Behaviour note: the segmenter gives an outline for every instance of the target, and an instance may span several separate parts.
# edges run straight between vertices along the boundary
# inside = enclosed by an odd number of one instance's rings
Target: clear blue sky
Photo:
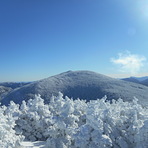
[[[148,55],[148,2],[140,2],[140,0],[83,0],[0,0],[0,76],[0,81],[30,81],[45,78],[55,74],[70,70],[89,70],[98,72],[103,74],[110,75],[116,74],[116,76],[122,74],[118,67],[115,63],[111,62],[111,58],[118,58],[118,54],[128,50],[130,54],[134,54],[147,57]],[[148,68],[146,67],[140,70],[138,74],[148,73]]]

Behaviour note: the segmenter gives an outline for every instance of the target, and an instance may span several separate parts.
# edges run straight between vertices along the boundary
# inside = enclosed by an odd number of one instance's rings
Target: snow
[[[74,99],[80,98],[88,101],[90,100],[104,97],[104,95],[107,95],[107,99],[109,100],[121,98],[125,101],[132,101],[133,97],[137,97],[139,99],[139,103],[143,105],[144,106],[148,106],[148,87],[145,86],[140,84],[132,83],[121,80],[119,80],[102,75],[101,74],[89,71],[68,71],[42,80],[31,83],[20,88],[15,89],[8,94],[2,101],[2,104],[7,105],[11,102],[9,101],[12,100],[16,103],[21,104],[23,100],[27,101],[31,98],[33,99],[35,95],[36,94],[40,94],[43,99],[44,99],[45,103],[49,103],[50,101],[51,96],[53,95],[57,96],[59,91],[63,93],[66,96],[72,97]]]
[[[22,148],[44,148],[45,146],[45,142],[43,141],[38,141],[34,142],[22,142],[21,145]]]
[[[136,98],[131,102],[125,102],[121,99],[116,100],[108,101],[106,95],[103,99],[92,100],[88,102],[79,99],[75,100],[69,98],[64,96],[63,94],[59,92],[58,96],[52,96],[50,103],[46,104],[44,102],[40,95],[36,95],[35,99],[31,99],[27,102],[23,101],[21,105],[16,104],[12,101],[9,106],[0,106],[0,147],[3,148],[31,148],[35,147],[42,148],[77,148],[97,148],[141,148],[148,148],[148,109],[141,106]]]

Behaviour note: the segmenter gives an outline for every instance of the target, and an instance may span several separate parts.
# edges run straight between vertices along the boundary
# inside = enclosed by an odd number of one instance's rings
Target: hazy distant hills
[[[143,81],[142,80],[141,84],[148,86],[148,79],[147,79]]]
[[[130,82],[132,82],[140,84],[140,81],[133,77],[129,77],[131,78],[126,78],[122,79],[122,80]]]
[[[0,100],[4,98],[7,94],[16,88],[18,88],[30,83],[31,82],[3,82],[1,83],[0,84]]]
[[[136,83],[141,84],[147,86],[148,86],[148,76],[144,76],[146,77],[132,77],[121,79],[123,80]]]
[[[148,78],[148,76],[143,76],[145,77],[133,77],[135,78],[141,82],[147,80]]]
[[[0,86],[0,100],[12,90],[10,87],[8,87]]]
[[[20,87],[21,87],[30,83],[32,82],[2,82],[4,83],[0,83],[0,86],[8,87],[14,89]]]
[[[23,99],[24,100],[27,100],[31,98],[34,98],[34,94],[41,94],[42,98],[44,98],[45,102],[49,102],[49,98],[53,95],[57,95],[59,91],[63,93],[65,95],[74,99],[78,98],[87,100],[101,98],[106,94],[109,100],[114,99],[122,98],[125,101],[132,101],[134,96],[138,98],[140,103],[144,105],[148,105],[148,87],[145,86],[140,84],[125,81],[112,78],[93,72],[89,71],[67,71],[69,72],[62,73],[39,81],[33,82],[29,84],[17,88],[7,94],[2,101],[2,104],[9,104],[10,100],[12,100],[17,103],[21,103]]]

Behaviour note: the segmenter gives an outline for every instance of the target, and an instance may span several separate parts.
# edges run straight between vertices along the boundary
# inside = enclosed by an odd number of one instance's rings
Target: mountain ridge
[[[61,92],[66,96],[70,97],[74,99],[81,98],[79,99],[84,99],[88,101],[92,99],[96,99],[101,98],[107,95],[108,99],[109,100],[121,98],[125,101],[132,101],[134,96],[140,99],[140,104],[144,105],[148,104],[147,95],[148,97],[148,87],[138,84],[121,80],[118,80],[95,72],[89,71],[69,71],[53,76],[34,82],[31,83],[19,88],[17,88],[12,91],[2,100],[2,104],[8,105],[12,99],[15,102],[20,104],[23,100],[27,100],[34,97],[35,94],[40,94],[41,96],[45,101],[45,102],[49,102],[50,100],[46,98],[50,98],[53,95],[58,95],[58,92]]]
[[[133,77],[123,78],[120,80],[129,81],[127,82],[132,82],[140,84],[147,86],[148,86],[148,76],[144,76],[146,77]]]

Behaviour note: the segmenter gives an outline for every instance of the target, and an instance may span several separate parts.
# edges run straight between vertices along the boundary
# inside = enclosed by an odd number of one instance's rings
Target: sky
[[[33,81],[45,78],[57,74],[70,70],[88,70],[93,71],[113,77],[143,76],[148,75],[148,66],[147,62],[148,54],[148,0],[78,0],[0,0],[0,82],[9,81]]]

